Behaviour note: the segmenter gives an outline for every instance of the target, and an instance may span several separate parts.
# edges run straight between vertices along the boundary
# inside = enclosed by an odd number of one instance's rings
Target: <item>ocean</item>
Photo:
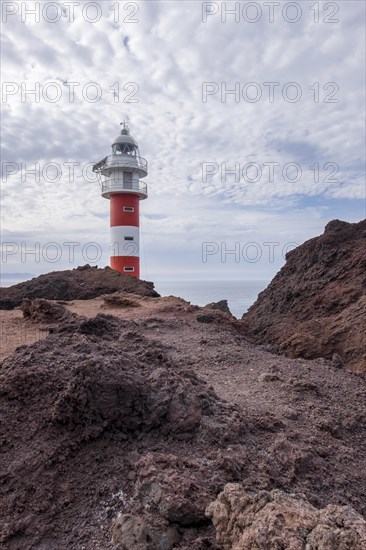
[[[155,281],[155,289],[163,296],[174,295],[182,298],[190,302],[195,305],[204,306],[211,302],[215,302],[227,298],[230,310],[235,317],[240,318],[256,300],[258,293],[265,289],[270,281],[257,280],[253,281],[230,280],[222,281],[178,281]],[[0,280],[0,286],[10,286],[31,278],[36,275],[30,274],[17,274],[4,274]]]
[[[255,301],[259,293],[268,286],[269,281],[247,281],[235,280],[229,281],[155,281],[155,289],[163,296],[173,295],[181,297],[195,305],[204,306],[209,303],[218,301],[227,298],[230,310],[235,317],[240,318]]]

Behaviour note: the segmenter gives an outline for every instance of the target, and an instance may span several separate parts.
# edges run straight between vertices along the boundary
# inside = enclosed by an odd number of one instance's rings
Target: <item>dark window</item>
[[[112,146],[112,153],[115,155],[123,155],[136,156],[136,148],[134,145],[130,144],[119,143]]]
[[[134,207],[124,206],[123,209],[124,212],[134,212]]]
[[[126,241],[133,241],[134,239],[134,237],[129,236],[125,236],[124,239]]]
[[[124,271],[127,272],[134,272],[134,267],[124,267]]]

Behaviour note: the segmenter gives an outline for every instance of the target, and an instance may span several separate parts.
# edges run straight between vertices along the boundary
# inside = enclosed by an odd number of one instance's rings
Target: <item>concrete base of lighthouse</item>
[[[110,263],[111,268],[124,274],[139,278],[140,277],[139,244],[139,197],[132,193],[125,193],[115,193],[110,196],[110,219],[111,223],[110,232],[110,248],[111,252]]]

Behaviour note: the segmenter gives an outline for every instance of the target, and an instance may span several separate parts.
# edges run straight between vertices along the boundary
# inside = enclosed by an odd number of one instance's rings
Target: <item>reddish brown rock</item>
[[[72,317],[72,314],[66,310],[66,309],[62,304],[43,299],[38,298],[33,300],[28,299],[24,299],[21,304],[20,309],[22,310],[24,318],[34,322],[53,323],[58,323]]]
[[[120,273],[107,267],[103,269],[87,265],[71,270],[51,272],[21,283],[5,288],[0,288],[0,309],[10,310],[20,305],[23,299],[30,299],[39,298],[51,300],[82,300],[91,299],[106,294],[121,292],[131,293],[143,296],[159,297],[159,295],[154,289],[154,283],[140,280]]]
[[[211,530],[203,510],[219,490],[217,478],[214,484],[205,464],[177,456],[188,454],[199,447],[202,454],[213,439],[230,428],[232,413],[239,415],[237,406],[224,403],[192,370],[178,366],[167,356],[163,346],[142,336],[133,338],[135,323],[124,323],[113,317],[101,314],[91,319],[74,317],[52,330],[48,337],[30,346],[21,347],[0,365],[1,452],[0,457],[0,546],[11,549],[36,547],[81,549],[86,547],[95,550],[112,548],[110,527],[119,513],[123,518],[113,527],[113,540],[125,549],[168,550],[180,539],[175,526],[181,526],[190,532],[186,535],[188,548],[200,548],[190,543],[200,537],[200,528]],[[149,453],[157,448],[160,452],[152,461]]]
[[[238,484],[228,484],[213,503],[208,506],[206,513],[213,523],[216,529],[216,538],[222,550],[275,550],[281,548],[288,550],[340,550],[363,550],[366,546],[366,521],[350,507],[330,505],[323,509],[318,510],[309,503],[304,496],[290,495],[278,490],[268,491],[261,491],[255,494],[248,493]]]
[[[108,308],[121,308],[140,307],[140,303],[138,301],[139,296],[129,295],[126,296],[125,293],[115,292],[115,293],[102,296],[104,303],[103,307]]]
[[[215,485],[212,479],[202,479],[202,465],[197,461],[183,460],[174,455],[154,453],[149,453],[136,464],[137,476],[136,492],[135,497],[146,508],[151,510],[156,509],[162,517],[170,523],[184,527],[197,526],[208,523],[205,514],[205,510],[211,499],[212,494],[215,494]]]
[[[228,483],[239,482],[250,495],[279,488],[285,493],[304,493],[310,504],[319,509],[330,505],[349,506],[362,514],[366,514],[366,381],[326,360],[311,361],[283,357],[247,342],[236,328],[241,323],[216,310],[214,323],[198,324],[196,318],[198,311],[177,298],[138,298],[139,308],[114,308],[111,315],[100,314],[103,299],[62,304],[73,316],[59,323],[37,324],[22,318],[20,311],[2,311],[2,318],[12,320],[11,329],[17,331],[17,322],[42,329],[43,340],[16,348],[0,365],[0,546],[12,550],[25,548],[83,550],[138,550],[223,550],[215,541],[214,527],[204,511]],[[319,548],[334,532],[321,525],[316,534]],[[344,516],[335,512],[339,526]]]
[[[155,529],[140,517],[129,514],[125,514],[118,517],[114,522],[112,528],[112,543],[120,548],[124,550],[170,550],[180,541],[180,537],[176,529],[168,524],[159,529]]]
[[[275,345],[279,351],[291,357],[302,357],[310,359],[322,357],[330,359],[336,357],[337,366],[344,363],[345,367],[354,370],[366,370],[366,341],[365,336],[366,316],[366,277],[365,273],[366,229],[366,220],[353,224],[335,220],[327,224],[324,234],[308,241],[286,255],[286,263],[267,288],[243,317],[248,336],[256,343]]]

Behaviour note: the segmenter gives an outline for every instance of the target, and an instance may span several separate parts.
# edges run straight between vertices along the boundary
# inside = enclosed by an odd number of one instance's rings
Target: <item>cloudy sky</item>
[[[365,82],[365,3],[361,1],[331,2],[261,2],[139,1],[59,2],[2,1],[3,59],[2,231],[4,272],[36,274],[96,262],[101,266],[108,265],[109,225],[109,202],[101,197],[99,186],[88,166],[107,155],[124,119],[149,163],[149,198],[141,204],[142,249],[141,254],[142,277],[152,280],[186,279],[191,280],[270,279],[284,262],[283,252],[320,233],[329,220],[336,218],[354,222],[364,218]]]

